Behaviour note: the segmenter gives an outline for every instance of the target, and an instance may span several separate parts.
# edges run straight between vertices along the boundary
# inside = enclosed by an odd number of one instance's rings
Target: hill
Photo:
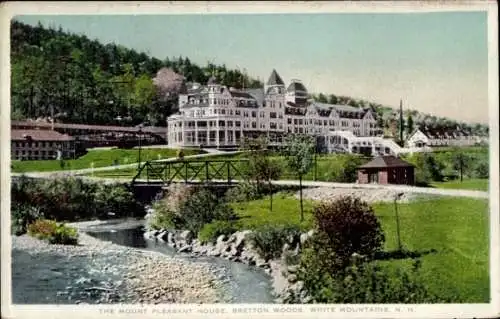
[[[16,119],[44,117],[52,114],[61,121],[79,123],[134,125],[148,120],[154,125],[165,125],[166,118],[177,104],[175,97],[167,98],[154,86],[153,79],[161,68],[168,68],[184,77],[186,81],[206,83],[211,75],[215,75],[221,83],[229,86],[253,88],[263,86],[261,82],[249,77],[238,70],[229,69],[224,65],[216,65],[209,63],[205,66],[200,66],[183,57],[159,59],[116,44],[103,44],[96,40],[91,40],[85,36],[43,27],[42,25],[32,26],[13,20],[11,25],[12,105],[12,117]]]

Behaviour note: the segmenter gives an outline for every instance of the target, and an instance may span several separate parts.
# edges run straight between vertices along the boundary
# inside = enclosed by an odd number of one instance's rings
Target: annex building
[[[274,69],[263,88],[257,89],[238,90],[217,83],[214,77],[210,78],[207,84],[189,83],[186,89],[179,97],[179,111],[168,118],[168,144],[177,147],[199,147],[232,148],[239,146],[243,138],[266,134],[272,146],[280,145],[285,135],[289,133],[300,133],[323,137],[323,141],[330,141],[329,137],[332,131],[342,131],[351,133],[355,137],[373,137],[382,135],[381,129],[377,127],[375,113],[369,108],[364,109],[345,105],[336,105],[320,103],[309,100],[307,89],[300,80],[292,80],[288,87]]]

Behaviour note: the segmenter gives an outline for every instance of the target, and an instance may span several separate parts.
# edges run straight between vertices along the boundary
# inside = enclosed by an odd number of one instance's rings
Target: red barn
[[[358,183],[363,184],[373,183],[382,184],[400,184],[413,185],[415,184],[414,169],[413,165],[394,156],[380,156],[365,164],[360,166],[358,169]]]

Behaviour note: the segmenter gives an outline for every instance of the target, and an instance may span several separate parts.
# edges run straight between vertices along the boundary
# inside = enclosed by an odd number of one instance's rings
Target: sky
[[[311,93],[323,93],[349,96],[396,107],[401,99],[405,108],[466,121],[488,123],[488,63],[487,12],[436,12],[431,13],[350,13],[294,14],[128,15],[47,15],[17,16],[17,20],[31,24],[41,23],[46,26],[62,27],[66,31],[82,34],[105,43],[112,42],[144,52],[163,60],[167,57],[188,57],[193,62],[204,65],[209,61],[232,68],[246,69],[249,75],[267,81],[272,69],[276,69],[287,84],[292,79],[300,79]]]

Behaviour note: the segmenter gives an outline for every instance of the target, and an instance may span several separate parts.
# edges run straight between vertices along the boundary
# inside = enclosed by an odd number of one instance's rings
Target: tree
[[[156,89],[151,78],[147,75],[143,73],[136,81],[135,86],[134,99],[134,103],[140,113],[144,116],[148,113],[154,111],[150,109],[152,104],[153,99],[156,93]]]
[[[315,234],[317,241],[312,242],[321,243],[319,246],[331,248],[335,256],[327,261],[330,265],[329,270],[333,271],[344,268],[350,261],[353,254],[356,253],[369,258],[373,258],[376,252],[380,251],[383,247],[385,237],[381,225],[376,216],[372,208],[366,203],[357,198],[347,196],[330,202],[324,202],[315,208],[313,214],[317,233]]]
[[[463,180],[463,176],[464,170],[468,170],[470,166],[471,162],[471,160],[470,156],[458,148],[455,148],[453,152],[452,158],[453,168],[454,170],[458,171],[460,178],[461,183]]]
[[[411,114],[409,114],[407,118],[407,124],[406,128],[407,130],[407,134],[408,136],[413,132],[414,128],[414,123],[413,118]]]
[[[295,172],[299,178],[300,198],[300,203],[301,221],[304,221],[303,208],[302,183],[303,176],[309,172],[313,164],[313,158],[315,150],[315,142],[314,137],[308,135],[298,134],[292,134],[285,137],[284,146],[282,152],[285,158],[285,161],[290,171]]]
[[[267,151],[267,140],[264,136],[254,139],[244,139],[242,148],[248,152],[249,164],[247,174],[250,180],[255,180],[257,184],[257,189],[260,194],[262,187],[262,183],[266,182],[269,188],[270,196],[270,212],[273,208],[273,194],[272,181],[279,179],[281,172],[281,168],[276,161],[271,160]]]
[[[317,98],[317,101],[321,103],[328,103],[328,100],[325,94],[322,93],[321,92]]]

